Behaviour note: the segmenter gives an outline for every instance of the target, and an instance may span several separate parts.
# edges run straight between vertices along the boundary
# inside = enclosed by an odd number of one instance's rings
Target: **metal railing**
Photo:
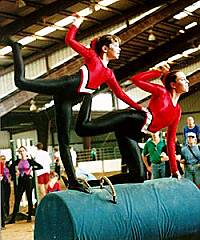
[[[96,160],[109,160],[116,159],[121,157],[119,150],[120,149],[116,146],[114,147],[110,147],[96,148]],[[77,162],[80,162],[89,161],[93,160],[91,156],[91,150],[85,150],[83,151],[78,151],[77,154]]]

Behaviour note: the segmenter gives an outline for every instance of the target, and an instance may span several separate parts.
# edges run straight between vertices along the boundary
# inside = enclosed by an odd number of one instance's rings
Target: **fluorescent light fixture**
[[[67,17],[61,20],[56,22],[55,25],[61,27],[63,27],[72,23],[74,19],[74,17],[72,16],[68,16],[70,17]]]
[[[186,26],[185,25],[185,29],[189,29],[197,25],[197,22],[195,21],[191,23]]]
[[[173,16],[174,19],[180,20],[188,16],[188,13],[184,12],[180,12],[180,13]]]
[[[185,33],[186,32],[182,29],[178,31],[181,33]]]
[[[83,17],[87,16],[91,14],[92,14],[93,11],[92,8],[88,7],[89,8],[86,8],[78,12],[77,14]]]
[[[191,5],[185,8],[185,10],[189,12],[193,12],[198,9],[200,8],[200,1],[196,1],[198,2],[194,3]]]
[[[46,27],[36,32],[35,31],[35,35],[42,36],[48,35],[50,33],[56,31],[56,28],[51,26],[47,26],[49,27]]]
[[[11,52],[12,52],[12,48],[9,46],[7,46],[1,49],[0,50],[0,55],[2,55],[2,56],[7,54]]]
[[[118,0],[103,0],[99,2],[98,3],[98,4],[104,6],[108,6],[114,3],[120,1]]]
[[[198,46],[197,48],[192,48],[187,50],[182,53],[184,57],[185,55],[187,58],[188,55],[193,53],[199,50]]]
[[[18,42],[23,45],[29,44],[30,43],[36,40],[36,37],[34,36],[29,36],[25,37],[19,40]]]
[[[113,30],[110,32],[108,33],[112,35],[113,35],[126,28],[127,26],[127,24],[123,24],[122,26],[118,27],[118,28]]]
[[[182,54],[177,54],[169,58],[168,59],[167,61],[170,62],[172,62],[179,59],[183,57]]]
[[[129,24],[131,25],[138,21],[146,16],[147,16],[158,10],[161,6],[157,6],[159,7],[156,7],[140,15],[129,20]]]

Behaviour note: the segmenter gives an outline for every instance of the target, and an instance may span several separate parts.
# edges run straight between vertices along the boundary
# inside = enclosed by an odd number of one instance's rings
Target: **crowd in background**
[[[61,190],[61,184],[60,184],[62,164],[58,147],[56,145],[53,150],[53,156],[51,158],[48,152],[43,149],[43,144],[41,143],[36,144],[37,150],[33,158],[24,146],[18,148],[16,161],[11,160],[7,161],[5,155],[0,155],[1,202],[1,227],[4,228],[6,223],[15,223],[15,219],[19,211],[20,203],[23,193],[25,193],[28,201],[28,209],[27,222],[30,222],[33,214],[33,208],[32,193],[34,189],[37,202],[50,192],[59,191]],[[187,119],[187,123],[183,130],[184,141],[181,144],[176,138],[176,158],[179,171],[182,176],[191,180],[200,188],[200,148],[199,144],[200,130],[199,126],[195,122],[193,117],[189,116]],[[141,153],[145,168],[146,176],[146,180],[166,177],[170,177],[170,173],[169,160],[167,152],[166,139],[166,133],[160,132],[156,132],[145,142]],[[72,145],[70,151],[71,153],[74,167],[79,178],[94,179],[96,178],[92,175],[83,171],[77,167],[77,154]],[[12,181],[14,185],[15,200],[12,214],[10,214],[10,203],[11,185]],[[97,160],[96,148],[92,148],[90,157],[93,161]],[[9,221],[5,222],[7,218]]]
[[[183,134],[184,138],[183,143],[179,143],[178,139],[176,138],[175,146],[176,152],[176,159],[179,171],[182,176],[191,180],[200,188],[200,148],[199,144],[200,128],[195,122],[193,117],[189,116],[187,119],[187,123],[183,130]],[[156,132],[145,142],[144,147],[142,151],[142,158],[144,162],[146,169],[146,179],[153,179],[165,177],[170,177],[169,158],[167,154],[167,148],[165,139],[167,135],[160,132]]]

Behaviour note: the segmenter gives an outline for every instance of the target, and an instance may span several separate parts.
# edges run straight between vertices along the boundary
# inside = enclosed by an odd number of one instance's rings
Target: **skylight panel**
[[[197,25],[197,22],[195,21],[191,23],[186,26],[185,25],[185,29],[189,29]]]
[[[188,16],[188,13],[186,12],[181,12],[173,16],[174,19],[180,20]]]
[[[35,35],[42,36],[48,35],[48,34],[53,32],[56,31],[56,28],[51,26],[47,26],[49,27],[46,27],[36,32],[35,31]]]

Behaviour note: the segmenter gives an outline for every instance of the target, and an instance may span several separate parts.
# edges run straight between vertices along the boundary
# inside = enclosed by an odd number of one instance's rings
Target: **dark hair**
[[[171,84],[171,82],[176,82],[177,75],[176,74],[180,71],[176,70],[173,70],[175,71],[172,71],[163,76],[162,80],[165,86],[165,87],[168,91],[172,89]]]
[[[107,34],[102,36],[101,36],[93,39],[91,42],[90,46],[94,49],[98,56],[99,54],[100,56],[101,50],[102,52],[102,47],[105,46],[109,47],[110,44],[114,42],[118,42],[121,43],[121,41],[119,37],[115,35]]]
[[[43,148],[43,144],[40,142],[38,142],[36,146],[38,149],[42,150]]]
[[[27,150],[25,146],[21,145],[18,150],[18,151],[23,148],[27,153]]]
[[[55,146],[53,150],[55,151],[59,151],[59,150],[58,146]]]

